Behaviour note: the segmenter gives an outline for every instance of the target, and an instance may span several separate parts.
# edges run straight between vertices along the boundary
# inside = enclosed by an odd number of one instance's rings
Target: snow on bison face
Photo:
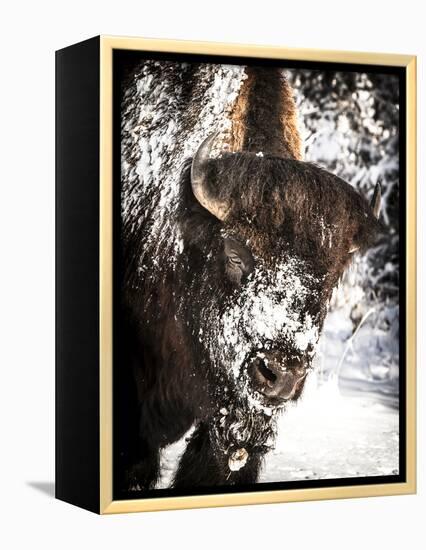
[[[216,160],[209,158],[214,136],[210,136],[200,147],[192,162],[190,180],[194,201],[204,212],[214,216],[217,230],[214,237],[208,238],[211,231],[191,222],[190,239],[196,242],[201,254],[193,264],[199,266],[194,279],[198,280],[199,311],[197,324],[193,330],[215,370],[226,375],[253,405],[261,408],[280,405],[299,396],[312,361],[330,297],[354,251],[368,247],[374,239],[378,228],[377,217],[380,199],[379,188],[370,206],[349,184],[316,166],[295,160],[250,153],[221,154]]]
[[[222,251],[217,259],[225,280],[219,300],[213,299],[206,303],[200,318],[200,340],[206,348],[210,360],[217,370],[229,373],[240,393],[244,393],[254,406],[276,406],[299,395],[312,360],[324,314],[322,294],[324,277],[310,269],[308,263],[289,252],[284,242],[275,244],[274,251],[262,256],[250,246],[250,238],[242,240],[222,229]]]
[[[253,268],[228,299],[216,325],[219,330],[210,340],[218,343],[210,349],[211,358],[217,362],[226,363],[232,374],[250,398],[254,398],[254,403],[278,405],[299,395],[314,353],[323,317],[320,297],[321,289],[321,278],[311,273],[302,260],[284,253],[277,257],[270,256],[268,264],[259,256],[253,257]],[[238,264],[233,247],[226,238],[225,250],[229,247],[226,259],[226,273],[232,272],[229,263]]]

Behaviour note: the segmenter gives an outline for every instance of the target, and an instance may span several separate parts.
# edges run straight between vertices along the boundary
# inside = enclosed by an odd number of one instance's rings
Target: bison
[[[118,442],[119,490],[152,490],[160,477],[160,450],[179,439],[195,425],[172,482],[172,488],[187,490],[196,487],[255,484],[263,458],[274,443],[277,415],[300,397],[312,363],[332,292],[355,253],[369,248],[379,232],[380,186],[376,188],[370,204],[346,182],[318,166],[303,161],[293,92],[281,68],[195,64],[151,60],[141,62],[124,81],[122,104],[122,157],[121,222],[122,269],[119,275],[121,300],[117,311],[119,332],[117,369],[120,391],[115,437]]]

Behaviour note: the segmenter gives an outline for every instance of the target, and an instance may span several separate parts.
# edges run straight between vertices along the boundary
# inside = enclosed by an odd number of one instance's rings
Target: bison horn
[[[375,187],[372,199],[370,205],[373,211],[374,216],[378,219],[380,214],[381,204],[381,186],[379,182],[377,182]]]
[[[225,201],[213,197],[206,183],[206,164],[210,157],[210,153],[214,142],[219,133],[219,131],[207,137],[200,145],[193,159],[191,169],[191,186],[195,197],[202,206],[217,218],[222,221],[226,218],[229,212],[229,204]]]

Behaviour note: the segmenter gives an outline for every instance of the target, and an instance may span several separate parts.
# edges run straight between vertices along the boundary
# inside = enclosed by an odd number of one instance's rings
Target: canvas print
[[[401,383],[399,323],[400,289],[399,119],[400,81],[393,72],[262,62],[238,63],[147,57],[147,53],[133,53],[121,61],[115,75],[115,123],[119,131],[115,162],[116,217],[114,267],[114,490],[120,498],[263,488],[314,486],[319,483],[396,480],[401,473],[399,388]]]

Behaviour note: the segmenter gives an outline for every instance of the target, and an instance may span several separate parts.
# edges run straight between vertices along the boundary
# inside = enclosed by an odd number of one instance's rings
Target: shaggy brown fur
[[[302,159],[302,146],[297,124],[297,113],[292,90],[280,69],[275,69],[259,67],[248,67],[246,71],[247,77],[243,83],[231,114],[232,129],[230,143],[230,151],[241,151],[264,152],[284,158]]]
[[[212,194],[220,200],[231,204],[231,209],[227,221],[227,225],[242,223],[262,233],[264,239],[269,239],[272,244],[278,237],[285,236],[288,242],[292,242],[295,249],[302,255],[304,250],[315,257],[325,246],[320,234],[327,230],[331,237],[326,256],[344,255],[351,249],[355,247],[363,249],[370,245],[380,226],[366,200],[342,179],[313,164],[290,159],[279,158],[269,155],[260,158],[254,154],[236,154],[223,154],[219,160],[211,159],[206,168],[206,179]],[[335,263],[333,257],[329,263]]]

